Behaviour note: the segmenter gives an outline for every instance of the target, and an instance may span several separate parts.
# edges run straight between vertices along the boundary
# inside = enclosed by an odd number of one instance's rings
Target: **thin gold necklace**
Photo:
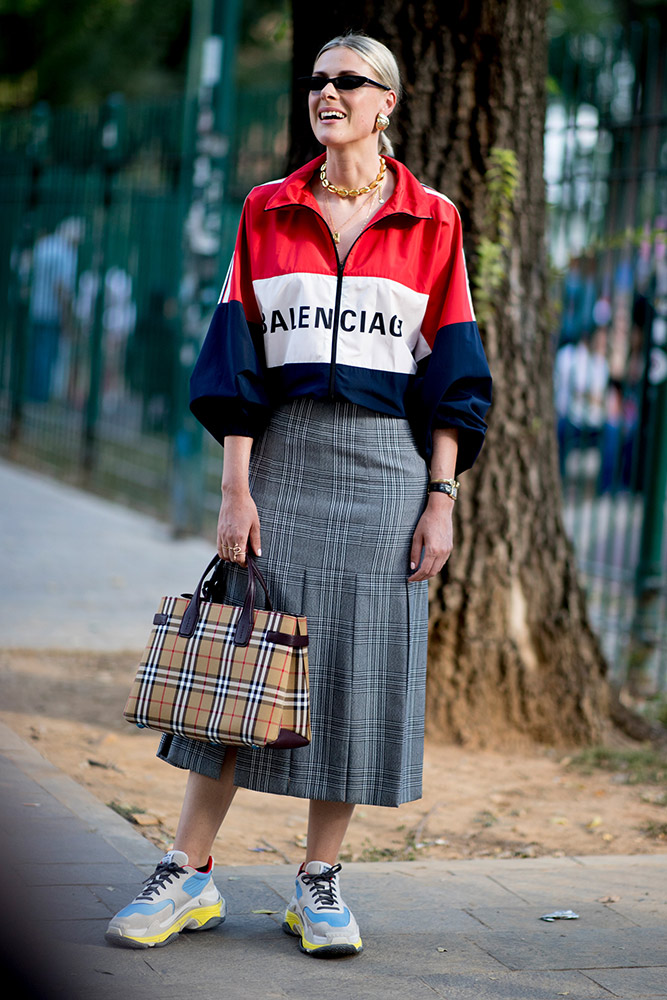
[[[375,190],[366,203],[364,203],[336,230],[330,206],[328,201],[328,197],[325,193],[325,199],[324,204],[329,220],[334,241],[337,245],[340,243],[341,233],[342,229],[348,226],[357,214],[367,205],[368,209],[362,228],[363,229],[370,218],[372,205],[375,199]]]

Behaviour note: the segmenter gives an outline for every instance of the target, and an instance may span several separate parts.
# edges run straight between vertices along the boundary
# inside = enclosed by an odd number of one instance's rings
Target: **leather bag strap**
[[[247,563],[248,581],[243,605],[234,636],[234,644],[238,646],[245,646],[249,642],[254,624],[254,611],[256,588],[257,581],[264,591],[269,611],[273,609],[267,585],[261,572],[255,562],[254,556],[248,549],[247,556]],[[183,615],[179,629],[179,635],[188,638],[192,636],[199,618],[203,584],[213,569],[215,572],[223,561],[216,555],[211,561],[202,575]]]

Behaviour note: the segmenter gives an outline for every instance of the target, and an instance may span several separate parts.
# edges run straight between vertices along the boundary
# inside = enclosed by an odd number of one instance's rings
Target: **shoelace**
[[[161,889],[165,883],[171,883],[172,878],[177,875],[185,873],[185,869],[179,866],[173,861],[166,864],[160,863],[156,868],[153,874],[143,882],[147,887],[138,895],[137,899],[149,899],[153,894]]]
[[[336,886],[333,883],[334,878],[341,870],[342,865],[338,864],[319,874],[311,874],[304,872],[301,877],[304,883],[311,886],[317,898],[316,909],[333,908],[338,904],[335,895]]]

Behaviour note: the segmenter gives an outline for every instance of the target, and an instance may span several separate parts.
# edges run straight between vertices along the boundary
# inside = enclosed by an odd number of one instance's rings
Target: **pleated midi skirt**
[[[348,403],[318,401],[302,398],[276,409],[264,434],[254,443],[250,467],[250,489],[259,511],[263,556],[257,561],[266,579],[274,608],[308,618],[312,740],[309,746],[294,750],[238,749],[235,770],[235,784],[254,790],[329,801],[392,806],[421,797],[422,779],[428,613],[427,582],[407,583],[412,535],[426,503],[427,467],[416,447],[409,423]],[[173,765],[218,778],[226,748],[178,736],[164,735],[157,755]],[[227,600],[242,605],[247,581],[246,570],[229,565]]]

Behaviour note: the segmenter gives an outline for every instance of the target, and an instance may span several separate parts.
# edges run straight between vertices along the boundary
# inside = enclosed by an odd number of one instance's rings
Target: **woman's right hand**
[[[217,550],[221,559],[246,566],[246,553],[249,545],[255,555],[261,555],[260,523],[257,508],[249,490],[223,486],[222,497],[217,528]],[[236,555],[233,551],[237,547]]]

